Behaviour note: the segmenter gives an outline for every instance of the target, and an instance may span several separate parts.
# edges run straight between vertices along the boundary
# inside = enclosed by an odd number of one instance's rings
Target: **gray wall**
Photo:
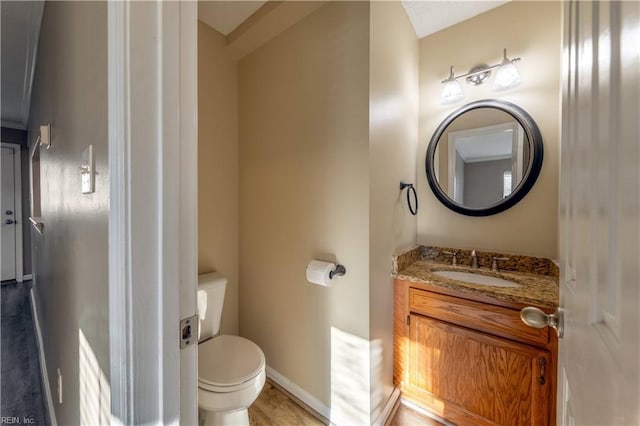
[[[97,424],[107,422],[110,402],[109,381],[108,282],[108,206],[107,129],[107,2],[47,2],[44,11],[30,115],[29,133],[32,141],[41,123],[52,123],[52,148],[41,151],[41,204],[45,232],[41,235],[32,230],[34,285],[37,311],[42,331],[48,376],[58,425]],[[91,143],[94,147],[96,174],[94,194],[81,194],[79,169],[81,154]],[[62,371],[64,404],[57,404],[57,368]]]
[[[23,130],[12,129],[3,127],[0,130],[0,140],[6,143],[21,144],[21,157],[22,211],[23,245],[23,274],[30,274],[32,269],[31,264],[31,250],[30,227],[28,219],[30,206],[29,197],[29,187],[30,183],[29,176],[29,153],[27,143],[27,132]]]
[[[512,163],[510,159],[487,161],[469,163],[465,163],[464,170],[464,204],[469,207],[476,208],[485,207],[494,204],[503,198],[503,176],[505,171],[511,170]]]
[[[10,143],[19,144],[26,149],[27,145],[27,133],[25,130],[21,130],[4,127],[0,127],[0,138],[3,142]]]

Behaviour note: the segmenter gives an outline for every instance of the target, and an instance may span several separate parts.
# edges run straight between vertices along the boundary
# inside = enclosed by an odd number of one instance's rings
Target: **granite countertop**
[[[394,268],[393,278],[417,282],[448,289],[467,294],[493,298],[505,302],[553,308],[557,307],[559,302],[558,279],[551,275],[519,271],[504,271],[494,272],[487,268],[471,268],[467,266],[453,266],[449,263],[445,263],[431,259],[413,255],[407,262],[399,264],[400,268]],[[488,276],[492,276],[516,282],[522,285],[517,287],[498,287],[475,284],[442,277],[432,273],[436,270],[445,270],[476,273]]]

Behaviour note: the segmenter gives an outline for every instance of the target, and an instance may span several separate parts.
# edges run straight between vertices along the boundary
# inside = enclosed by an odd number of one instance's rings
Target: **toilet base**
[[[206,411],[199,408],[199,426],[249,426],[249,418],[247,409],[239,410],[231,412],[222,412]]]

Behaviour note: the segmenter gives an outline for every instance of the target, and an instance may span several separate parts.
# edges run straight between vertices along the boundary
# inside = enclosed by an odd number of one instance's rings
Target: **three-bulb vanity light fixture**
[[[477,86],[483,84],[491,75],[493,69],[497,68],[496,74],[494,80],[493,89],[498,91],[505,90],[515,87],[521,83],[521,78],[514,64],[521,58],[507,59],[507,49],[505,48],[502,62],[498,64],[490,66],[485,64],[480,64],[473,67],[468,73],[457,76],[454,75],[454,69],[451,65],[449,78],[442,81],[443,89],[441,99],[441,104],[450,104],[458,101],[464,98],[464,94],[462,88],[457,80],[465,77],[468,84]]]

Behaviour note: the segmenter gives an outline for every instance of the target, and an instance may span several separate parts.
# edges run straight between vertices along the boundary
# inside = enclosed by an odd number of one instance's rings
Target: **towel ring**
[[[401,182],[400,183],[400,189],[401,191],[407,188],[406,197],[409,210],[413,216],[417,215],[418,209],[418,202],[417,193],[413,184]],[[412,206],[411,198],[413,198],[413,206]],[[413,194],[413,197],[410,195]]]

